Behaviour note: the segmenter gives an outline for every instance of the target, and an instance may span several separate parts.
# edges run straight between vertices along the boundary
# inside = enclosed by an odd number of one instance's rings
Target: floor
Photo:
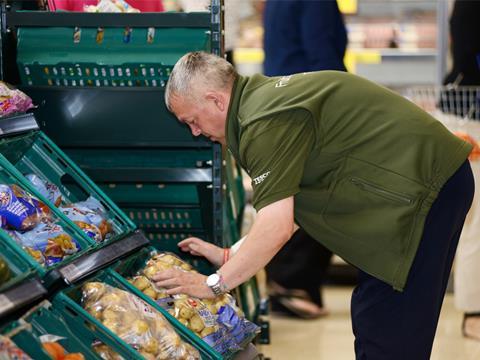
[[[259,349],[265,356],[275,360],[289,360],[293,359],[314,360],[329,359],[342,360],[354,360],[353,342],[349,314],[349,308],[350,296],[352,289],[348,287],[327,287],[324,294],[326,303],[331,313],[326,318],[310,321],[296,320],[270,315],[271,337],[271,345],[263,346]],[[480,342],[462,338],[460,331],[462,316],[453,306],[453,297],[451,294],[446,297],[442,311],[432,354],[431,360],[480,360]]]

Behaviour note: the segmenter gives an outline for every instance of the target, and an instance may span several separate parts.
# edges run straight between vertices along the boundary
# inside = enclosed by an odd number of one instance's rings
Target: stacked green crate
[[[183,340],[191,344],[200,352],[202,359],[222,359],[222,357],[209,346],[201,340],[188,329],[150,298],[137,289],[118,274],[108,269],[94,275],[84,283],[73,286],[63,291],[56,296],[53,303],[67,308],[76,313],[78,317],[76,321],[86,320],[113,337],[119,342],[123,342],[114,333],[103,325],[100,321],[96,319],[81,307],[82,290],[82,285],[88,282],[100,282],[111,286],[118,289],[123,290],[135,295],[164,316],[173,327]],[[138,354],[134,357],[128,358],[142,359]]]
[[[58,187],[64,201],[71,204],[84,201],[91,196],[99,200],[106,211],[108,220],[112,226],[112,235],[108,241],[114,241],[134,230],[136,226],[91,180],[82,170],[41,131],[33,131],[26,134],[13,136],[0,139],[0,152],[2,156],[1,161],[7,160],[12,165],[23,175],[34,174]]]
[[[131,279],[140,273],[141,274],[147,263],[153,256],[163,252],[165,252],[153,246],[144,248],[140,251],[121,261],[112,268],[115,272],[125,279]],[[236,354],[233,350],[233,346],[228,347],[229,340],[226,335],[222,335],[226,337],[216,344],[214,348],[217,349],[222,348],[222,355],[226,358],[231,358]],[[239,341],[239,345],[243,348],[247,346],[257,335],[253,333],[246,332],[242,334],[238,333],[235,336],[243,335],[244,339],[235,339]],[[156,301],[165,305],[165,299],[161,300],[157,299]],[[254,319],[247,314],[246,314],[247,319]],[[205,319],[210,315],[203,315]],[[198,311],[204,311],[203,309]]]
[[[7,14],[7,22],[17,25],[17,66],[23,89],[38,104],[43,104],[36,113],[45,132],[81,166],[91,177],[129,216],[146,233],[150,240],[161,242],[170,250],[175,250],[179,240],[189,236],[198,236],[222,246],[221,175],[221,147],[203,138],[194,138],[186,127],[179,124],[166,108],[163,101],[164,87],[171,69],[177,60],[188,51],[200,50],[220,54],[221,30],[221,1],[213,0],[209,12],[195,13],[121,14],[92,14],[70,13],[40,14],[36,12]]]
[[[89,322],[88,319],[81,319],[80,315],[72,308],[56,299],[52,304],[45,302],[34,308],[24,315],[21,321],[8,324],[3,330],[3,334],[8,335],[16,345],[29,355],[32,359],[39,360],[50,360],[51,358],[46,351],[41,342],[41,336],[46,337],[47,342],[56,342],[65,349],[65,353],[81,353],[87,359],[103,359],[93,349],[92,344],[104,344],[117,353],[126,359],[133,358],[138,355],[135,351],[113,335],[93,322]]]
[[[73,254],[63,258],[61,262],[41,265],[40,261],[44,259],[36,252],[38,249],[34,247],[23,247],[21,244],[24,236],[35,229],[28,228],[25,232],[19,228],[7,234],[5,231],[1,230],[4,235],[0,240],[6,247],[11,249],[18,254],[23,252],[26,256],[24,258],[28,263],[30,267],[34,268],[39,275],[44,275],[49,268],[53,268],[66,263],[88,252],[95,246],[95,242],[84,233],[69,219],[59,210],[38,192],[23,176],[16,168],[12,166],[4,156],[0,154],[0,184],[3,186],[2,197],[5,201],[6,207],[6,211],[10,211],[7,204],[13,199],[14,194],[20,191],[22,195],[28,198],[32,197],[49,206],[49,222],[55,225],[61,227],[60,231],[68,238],[72,247]],[[36,211],[40,211],[40,207],[37,205]],[[40,224],[40,221],[35,217],[34,219]],[[37,254],[37,259],[33,256]],[[15,209],[10,210],[15,212]]]
[[[5,202],[4,211],[8,213],[14,211],[14,197],[20,197],[20,202],[32,203],[32,213],[35,223],[27,229],[12,227],[11,223],[4,227],[8,230],[1,239],[4,245],[13,251],[22,254],[27,262],[40,276],[44,276],[48,270],[65,265],[86,254],[93,252],[97,249],[118,241],[128,241],[135,234],[136,226],[88,177],[85,173],[81,170],[42,132],[34,129],[5,135],[0,140],[0,183],[3,187],[2,197]],[[100,233],[92,233],[90,237],[83,231],[78,222],[74,222],[64,214],[65,209],[57,206],[72,206],[93,197],[103,209],[102,216],[110,228],[103,239],[99,239]],[[38,242],[32,235],[37,227],[46,224],[45,232],[54,225],[62,227],[55,232],[63,231],[73,240],[72,245],[79,249],[69,251],[70,255],[59,262],[50,261],[39,252]],[[38,185],[31,182],[30,174],[36,176],[42,183],[51,185],[59,191],[56,195],[61,203],[54,204],[55,201],[39,189]],[[2,119],[2,124],[7,121],[14,121],[14,118]],[[45,247],[41,252],[47,252],[49,248]],[[64,243],[58,243],[59,247],[64,247]],[[48,241],[57,241],[53,238]],[[34,118],[30,116],[34,123]]]

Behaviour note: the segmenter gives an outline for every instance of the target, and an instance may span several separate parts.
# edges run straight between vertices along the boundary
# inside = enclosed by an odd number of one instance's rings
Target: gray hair
[[[165,91],[165,102],[168,109],[171,110],[171,100],[173,96],[188,97],[196,102],[198,99],[198,89],[199,85],[214,90],[230,90],[237,73],[232,65],[224,59],[216,55],[204,52],[189,52],[180,58],[175,65],[170,75]]]

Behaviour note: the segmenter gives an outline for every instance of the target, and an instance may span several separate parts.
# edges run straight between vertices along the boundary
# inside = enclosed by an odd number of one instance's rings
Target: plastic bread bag
[[[0,80],[0,117],[11,115],[17,113],[23,113],[30,109],[34,107],[31,98],[29,97],[21,91],[16,89],[11,89],[7,84]]]
[[[78,208],[74,206],[69,206],[67,207],[62,207],[58,208],[63,212],[63,214],[71,220],[78,226],[81,228],[84,233],[97,242],[101,242],[103,239],[102,234],[99,228],[90,222],[89,218],[87,214],[90,210],[83,208]]]
[[[29,247],[23,246],[22,241],[22,234],[16,231],[7,229],[6,232],[15,242],[21,246],[22,246],[23,250],[37,262],[42,265],[45,265],[45,258],[43,255],[42,251],[33,249]]]
[[[75,239],[65,232],[62,226],[49,222],[42,222],[33,229],[27,232],[23,233],[17,231],[9,233],[24,249],[28,254],[35,258],[36,261],[47,266],[50,266],[59,262],[70,255],[74,254],[80,250],[80,246]]]
[[[213,299],[198,299],[189,297],[185,295],[178,295],[168,296],[164,289],[156,287],[151,279],[157,272],[173,267],[188,271],[197,272],[190,265],[171,253],[158,253],[146,262],[146,266],[137,275],[129,280],[132,284],[145,294],[153,299],[160,305],[166,309],[183,324],[195,333],[221,354],[232,353],[240,350],[259,333],[260,328],[245,318],[243,313],[236,305],[234,298],[229,294],[224,294]]]
[[[98,227],[101,233],[104,240],[108,239],[112,235],[114,234],[112,227],[108,220],[108,214],[105,208],[98,199],[90,195],[86,200],[81,202],[77,202],[72,205],[76,206],[74,207],[87,209],[90,211],[86,211],[86,215],[90,222],[92,224]]]
[[[63,201],[63,198],[58,186],[46,180],[41,179],[38,175],[34,174],[28,174],[24,177],[31,182],[31,183],[40,193],[57,207],[61,205]]]
[[[4,227],[20,231],[26,231],[36,226],[43,218],[48,216],[48,210],[44,209],[41,202],[16,185],[12,185],[0,184],[0,215],[2,218],[2,227]]]
[[[85,284],[82,289],[82,306],[106,327],[135,349],[147,359],[170,359],[187,360],[200,359],[200,353],[190,345],[182,341],[174,329],[163,316],[163,315],[133,294],[127,292],[99,282],[91,282]]]
[[[98,200],[90,196],[87,200],[63,206],[59,208],[67,217],[78,225],[89,236],[93,239],[98,242],[106,240],[112,236],[113,232],[111,224],[106,220],[107,214],[105,209]]]
[[[21,349],[9,338],[0,334],[0,360],[9,360],[13,359],[22,360],[31,360],[33,359],[29,356]]]
[[[84,201],[73,203],[68,203],[62,194],[58,186],[48,181],[41,178],[35,174],[27,174],[25,176],[39,192],[63,212],[68,217],[74,222],[91,238],[98,242],[108,239],[112,233],[112,228],[110,224],[106,219],[107,213],[101,202],[91,196]]]

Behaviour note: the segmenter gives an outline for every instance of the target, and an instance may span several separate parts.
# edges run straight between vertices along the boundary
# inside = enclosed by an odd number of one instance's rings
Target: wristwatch
[[[223,278],[221,274],[217,272],[208,276],[206,280],[206,284],[212,291],[215,296],[217,296],[221,295],[227,291],[227,288],[224,282]]]

